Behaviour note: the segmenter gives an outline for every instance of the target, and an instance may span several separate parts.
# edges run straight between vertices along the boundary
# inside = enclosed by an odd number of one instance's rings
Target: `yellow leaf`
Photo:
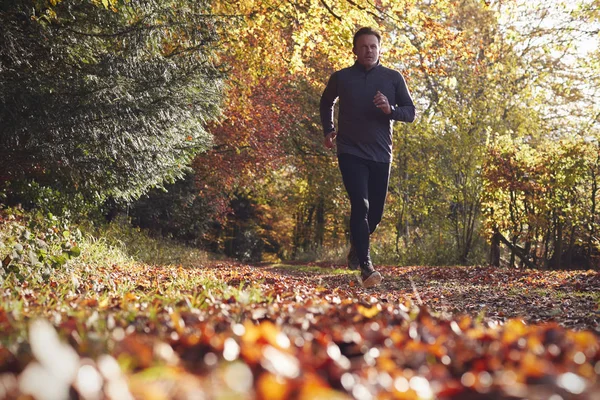
[[[311,373],[306,373],[298,398],[302,400],[335,400],[348,399],[352,398],[344,393],[331,389],[328,384],[319,377]]]
[[[98,308],[101,310],[108,308],[109,302],[109,298],[107,297],[103,299],[98,303]]]
[[[367,318],[372,318],[377,315],[380,311],[380,307],[376,306],[375,306],[368,308],[361,305],[358,305],[358,312],[362,315]]]

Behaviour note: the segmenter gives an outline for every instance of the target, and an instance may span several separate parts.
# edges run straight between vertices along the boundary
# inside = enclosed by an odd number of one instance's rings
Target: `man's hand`
[[[337,133],[336,131],[332,131],[325,136],[324,140],[324,144],[326,148],[330,149],[334,147],[334,141],[337,135]]]
[[[381,109],[385,114],[390,114],[392,111],[387,97],[379,91],[377,91],[373,101],[377,108]]]

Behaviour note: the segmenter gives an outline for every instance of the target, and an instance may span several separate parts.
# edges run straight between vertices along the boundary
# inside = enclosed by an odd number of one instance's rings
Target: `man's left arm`
[[[395,98],[396,104],[392,105],[392,110],[390,118],[394,120],[406,122],[413,122],[415,118],[416,109],[409,91],[403,76],[399,73],[399,80],[395,83],[396,89]]]

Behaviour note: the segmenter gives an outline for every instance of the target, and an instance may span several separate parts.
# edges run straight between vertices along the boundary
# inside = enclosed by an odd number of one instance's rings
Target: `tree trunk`
[[[563,224],[557,219],[555,246],[554,253],[552,259],[553,260],[551,268],[556,269],[560,268],[562,253],[563,255]]]
[[[325,203],[323,197],[319,198],[316,210],[315,225],[315,245],[319,248],[323,246],[325,233]]]
[[[511,254],[509,266],[512,268],[516,267],[515,266],[516,258],[516,254],[515,249],[517,245],[516,244],[517,241],[516,237],[513,237],[512,241],[510,243],[509,247],[511,250]]]
[[[549,259],[550,243],[552,231],[549,228],[546,232],[544,240],[544,247],[543,260],[545,269],[547,269],[550,267],[549,263]]]
[[[593,239],[595,235],[596,229],[596,220],[597,216],[596,211],[596,199],[599,190],[598,185],[598,175],[596,170],[593,167],[591,173],[592,182],[591,199],[590,216],[589,231],[586,249],[587,257],[591,260],[592,255],[593,243]],[[596,165],[600,167],[600,147],[599,149],[599,156],[596,161]]]
[[[567,251],[567,254],[566,269],[571,269],[572,265],[573,252],[574,248],[575,238],[575,229],[574,225],[571,229],[569,243]]]
[[[307,215],[306,220],[303,221],[303,228],[302,226],[303,233],[302,242],[302,246],[305,251],[314,248],[314,243],[311,239],[311,227],[316,207],[314,205],[309,208]]]
[[[528,240],[524,243],[526,244],[522,247],[524,248],[524,253],[529,256],[531,253],[531,249],[532,245],[530,240]],[[520,265],[523,267],[524,265],[525,264]]]

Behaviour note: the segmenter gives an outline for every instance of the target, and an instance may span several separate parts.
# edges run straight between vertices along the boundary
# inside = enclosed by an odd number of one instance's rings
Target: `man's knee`
[[[361,199],[351,203],[351,214],[357,218],[364,218],[368,217],[369,211],[369,201],[366,199]]]

